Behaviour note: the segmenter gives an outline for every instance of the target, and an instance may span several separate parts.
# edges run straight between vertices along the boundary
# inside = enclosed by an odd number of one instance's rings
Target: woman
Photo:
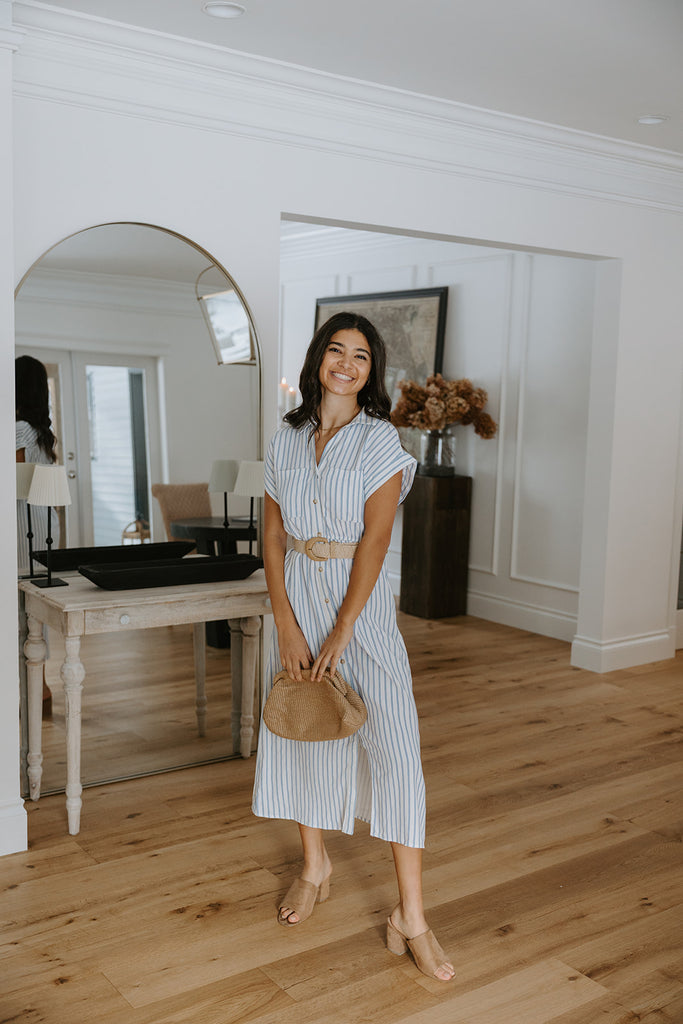
[[[15,406],[16,462],[39,464],[53,464],[56,460],[55,448],[56,440],[51,428],[47,371],[41,362],[31,356],[20,356],[15,361]],[[17,499],[17,548],[19,573],[30,572],[27,505],[25,500]],[[46,548],[48,509],[38,506],[32,508],[31,523],[33,538],[33,550],[40,550]],[[52,709],[52,695],[44,679],[43,684],[43,715],[48,718]],[[59,526],[53,517],[52,535],[54,543],[59,544]]]
[[[253,808],[256,815],[297,820],[303,848],[303,870],[279,906],[278,922],[289,927],[302,923],[328,894],[332,867],[324,842],[323,829],[339,829],[351,835],[355,817],[370,823],[372,835],[391,842],[400,900],[387,921],[387,945],[396,954],[409,947],[421,972],[447,982],[455,973],[424,919],[421,870],[425,810],[418,726],[407,654],[396,624],[395,607],[384,564],[397,506],[411,488],[416,462],[402,449],[396,429],[389,423],[390,401],[384,386],[385,350],[379,334],[365,317],[339,312],[317,331],[307,352],[300,379],[302,404],[290,413],[270,444],[266,460],[264,564],[276,627],[266,675],[266,692],[281,666],[297,681],[303,668],[311,668],[313,680],[339,668],[341,674],[361,695],[369,712],[366,724],[350,738],[324,743],[293,742],[272,734],[262,722],[258,750]],[[315,536],[356,547],[352,557],[333,557],[320,562],[306,555],[303,542]],[[312,553],[320,555],[329,550],[318,543]]]
[[[55,448],[56,440],[51,428],[47,371],[41,362],[31,356],[20,356],[15,361],[15,403],[16,461],[37,464],[53,464],[56,460]],[[17,501],[17,538],[19,569],[25,572],[29,567],[27,535],[26,501]],[[32,527],[34,535],[34,550],[44,549],[47,533],[47,510],[36,506],[32,515]]]

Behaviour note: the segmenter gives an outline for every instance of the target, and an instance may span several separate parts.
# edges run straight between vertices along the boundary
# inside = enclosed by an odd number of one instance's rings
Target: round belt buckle
[[[313,561],[327,561],[330,555],[318,555],[313,550],[314,545],[319,542],[326,544],[329,544],[325,537],[319,535],[309,538],[305,543],[305,554]]]

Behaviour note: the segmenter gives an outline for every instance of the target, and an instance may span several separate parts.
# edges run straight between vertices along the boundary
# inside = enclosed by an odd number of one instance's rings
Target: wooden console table
[[[81,743],[81,696],[86,672],[80,658],[81,638],[86,635],[134,630],[166,625],[193,624],[197,716],[199,735],[203,734],[206,712],[204,622],[227,618],[231,629],[232,713],[233,748],[245,758],[250,756],[253,735],[255,684],[259,634],[263,615],[271,612],[263,569],[243,581],[198,584],[138,590],[108,591],[99,588],[80,575],[68,576],[68,586],[40,589],[27,580],[19,581],[23,607],[20,615],[21,643],[26,663],[28,719],[28,775],[31,800],[39,800],[42,774],[42,685],[46,646],[43,634],[43,623],[60,632],[65,641],[65,658],[60,671],[65,693],[67,765],[66,802],[69,834],[79,833],[82,789],[80,771]]]
[[[408,614],[431,619],[466,614],[470,521],[470,511],[472,478],[464,476],[430,476],[418,474],[404,504],[401,573],[400,610]]]

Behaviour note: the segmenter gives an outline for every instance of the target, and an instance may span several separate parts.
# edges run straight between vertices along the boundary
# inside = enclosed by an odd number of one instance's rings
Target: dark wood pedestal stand
[[[400,611],[422,618],[443,618],[466,613],[471,494],[472,478],[464,476],[428,476],[418,474],[404,505],[401,574]]]

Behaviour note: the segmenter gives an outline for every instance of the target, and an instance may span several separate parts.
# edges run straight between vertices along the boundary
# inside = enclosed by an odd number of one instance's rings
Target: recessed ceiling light
[[[644,125],[657,125],[663,123],[669,119],[667,115],[645,115],[637,118],[637,123]]]
[[[227,0],[213,0],[204,4],[202,9],[204,13],[210,16],[220,18],[235,18],[239,17],[245,13],[245,7],[238,3]]]

